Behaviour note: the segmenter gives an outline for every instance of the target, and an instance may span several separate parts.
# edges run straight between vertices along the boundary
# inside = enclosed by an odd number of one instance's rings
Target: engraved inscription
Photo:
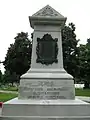
[[[25,96],[29,99],[66,99],[64,95],[63,97],[63,94],[65,91],[66,93],[69,88],[65,86],[63,86],[63,87],[58,84],[58,82],[56,85],[55,81],[31,81],[28,83],[24,84],[24,86],[20,86],[20,89],[24,95],[27,95]]]

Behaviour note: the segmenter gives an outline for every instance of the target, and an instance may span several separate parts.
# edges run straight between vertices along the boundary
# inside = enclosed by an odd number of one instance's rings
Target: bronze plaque
[[[37,45],[36,50],[37,58],[36,62],[38,63],[47,64],[45,65],[52,64],[53,62],[57,63],[58,62],[57,58],[58,50],[57,42],[58,40],[56,37],[54,40],[50,34],[46,34],[42,37],[44,38],[39,39],[41,38],[37,38]]]

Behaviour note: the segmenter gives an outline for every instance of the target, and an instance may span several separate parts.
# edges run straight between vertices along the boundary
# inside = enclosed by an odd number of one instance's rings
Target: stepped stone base
[[[49,119],[54,120],[58,120],[56,119],[61,120],[90,120],[90,104],[82,101],[78,99],[72,100],[18,100],[18,98],[14,98],[16,99],[13,99],[5,103],[4,103],[2,111],[2,114],[0,120],[41,120],[39,119],[43,120],[47,120]]]

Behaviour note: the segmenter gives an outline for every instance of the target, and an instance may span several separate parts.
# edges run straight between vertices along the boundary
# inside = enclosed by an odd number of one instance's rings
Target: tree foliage
[[[0,85],[2,82],[2,73],[0,69]]]
[[[64,67],[68,73],[72,75],[73,77],[77,77],[78,75],[78,69],[79,71],[78,67],[79,63],[78,58],[78,53],[79,53],[77,45],[79,40],[76,39],[75,29],[75,25],[73,23],[69,23],[69,24],[67,27],[66,24],[62,30],[62,41],[63,49],[63,53]]]
[[[15,74],[17,73],[15,72],[10,73],[10,71],[5,71],[4,75],[3,76],[3,84],[7,84],[11,83],[13,87],[13,83],[18,83],[19,81],[19,75]]]
[[[84,81],[85,85],[85,88],[89,88],[90,80],[90,39],[87,39],[87,41],[86,45],[82,45],[82,43],[79,47],[79,64],[80,62],[79,70],[80,68],[79,76],[78,76],[80,80],[80,81]]]
[[[32,46],[31,42],[28,37],[28,33],[20,32],[22,33],[18,33],[16,37],[14,38],[15,40],[14,44],[10,44],[10,47],[9,47],[5,58],[4,65],[7,72],[6,72],[6,76],[7,74],[8,76],[7,71],[9,74],[15,76],[15,74],[19,76],[20,76],[26,72],[30,67],[31,59],[31,54]]]

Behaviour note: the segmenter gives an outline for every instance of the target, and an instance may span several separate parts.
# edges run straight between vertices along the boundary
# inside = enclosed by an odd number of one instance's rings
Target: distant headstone
[[[2,111],[2,117],[1,115],[2,120],[49,120],[47,119],[55,120],[59,119],[60,120],[90,120],[90,104],[77,99],[75,99],[75,89],[74,84],[73,77],[66,72],[63,67],[62,43],[61,30],[65,23],[66,20],[67,19],[51,7],[48,5],[37,12],[33,15],[29,17],[30,24],[31,26],[34,30],[33,36],[32,51],[31,68],[23,75],[21,77],[19,89],[19,94],[18,98],[16,98],[5,103],[4,103]]]

